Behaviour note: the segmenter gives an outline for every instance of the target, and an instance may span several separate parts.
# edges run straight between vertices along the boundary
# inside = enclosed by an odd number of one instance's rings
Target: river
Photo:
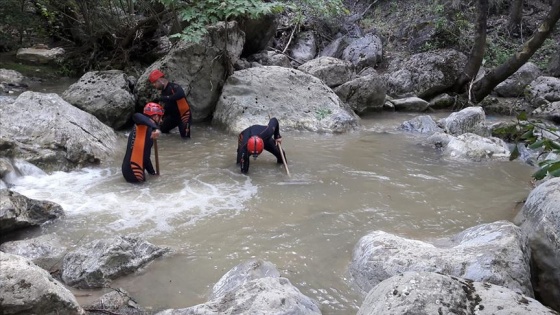
[[[95,239],[120,235],[140,236],[157,245],[172,247],[173,253],[156,260],[137,273],[113,281],[110,286],[123,288],[143,306],[155,311],[164,308],[183,308],[205,302],[211,288],[226,272],[246,259],[257,258],[270,261],[302,292],[320,303],[323,314],[355,314],[363,299],[353,288],[347,272],[354,246],[361,237],[373,230],[380,230],[406,237],[427,241],[434,241],[479,224],[503,219],[512,220],[531,188],[529,181],[532,168],[518,161],[463,162],[446,160],[434,149],[419,145],[424,136],[399,132],[395,129],[401,122],[412,118],[416,114],[382,113],[363,117],[360,130],[340,135],[334,135],[282,130],[291,177],[287,176],[283,167],[266,151],[252,164],[248,176],[242,175],[235,163],[236,137],[204,124],[194,124],[192,140],[184,142],[177,134],[163,135],[158,142],[161,177],[148,176],[148,182],[138,185],[126,183],[121,175],[120,166],[126,145],[126,134],[121,132],[115,156],[98,167],[48,174],[30,171],[28,175],[14,179],[12,189],[29,197],[54,201],[64,208],[66,217],[24,234],[29,237],[44,233],[57,233],[70,249]],[[91,301],[106,290],[73,290],[81,302]]]

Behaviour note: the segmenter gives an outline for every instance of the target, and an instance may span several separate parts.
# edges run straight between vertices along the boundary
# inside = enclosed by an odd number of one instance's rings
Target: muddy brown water
[[[446,160],[434,149],[418,145],[424,137],[394,130],[402,121],[412,118],[412,114],[383,113],[364,117],[359,130],[341,136],[282,130],[291,175],[290,179],[282,166],[275,163],[275,158],[266,152],[251,164],[249,176],[241,175],[235,164],[236,138],[208,125],[194,125],[192,141],[183,142],[177,134],[163,135],[159,142],[161,177],[150,177],[145,184],[133,185],[125,182],[119,170],[125,146],[125,134],[121,135],[119,145],[112,160],[97,168],[47,174],[29,171],[30,175],[14,179],[14,190],[32,198],[51,200],[63,206],[67,216],[30,233],[26,237],[44,233],[57,233],[70,249],[95,239],[117,235],[133,235],[142,237],[155,244],[173,248],[173,254],[160,258],[138,272],[113,281],[109,286],[125,288],[142,306],[155,311],[167,308],[184,308],[205,302],[212,287],[227,271],[247,259],[258,258],[270,261],[304,294],[319,301],[323,314],[355,314],[364,299],[353,287],[347,272],[354,246],[361,237],[374,230],[380,230],[406,237],[428,241],[435,241],[479,224],[503,219],[512,220],[518,210],[518,203],[532,190],[529,181],[532,168],[518,161],[463,162]],[[92,300],[108,289],[98,290],[73,290],[82,304]]]

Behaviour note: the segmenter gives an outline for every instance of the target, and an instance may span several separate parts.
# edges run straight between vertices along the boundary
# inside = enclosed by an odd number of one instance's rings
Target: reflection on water
[[[222,275],[243,260],[255,257],[274,262],[282,274],[305,294],[320,301],[323,314],[355,314],[363,299],[352,289],[346,271],[351,258],[353,247],[361,236],[378,229],[403,236],[426,240],[441,238],[478,224],[514,217],[516,202],[525,198],[531,188],[528,182],[532,169],[518,162],[497,161],[480,163],[447,161],[432,149],[418,144],[424,136],[396,133],[395,126],[412,116],[404,114],[385,114],[380,117],[364,119],[362,130],[342,135],[321,135],[302,132],[283,132],[283,146],[286,151],[292,177],[287,177],[283,167],[275,163],[275,158],[266,152],[252,163],[249,176],[241,175],[235,164],[236,137],[201,125],[194,126],[192,141],[183,142],[178,135],[164,135],[159,141],[161,177],[148,176],[148,182],[140,185],[126,184],[119,170],[125,147],[125,136],[121,137],[122,152],[111,161],[99,168],[24,177],[17,180],[15,190],[32,198],[52,200],[62,205],[67,217],[43,228],[43,233],[57,233],[70,245],[117,234],[140,235],[156,245],[171,246],[176,252],[151,264],[138,274],[118,279],[112,283],[112,287],[123,287],[143,305],[154,308],[182,308],[205,302],[209,290]]]

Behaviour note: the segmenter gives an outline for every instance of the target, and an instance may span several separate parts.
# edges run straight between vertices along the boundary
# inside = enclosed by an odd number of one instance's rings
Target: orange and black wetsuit
[[[237,164],[240,164],[241,172],[245,174],[249,171],[249,153],[247,147],[247,142],[250,137],[255,135],[260,137],[264,143],[264,149],[274,155],[277,159],[277,163],[283,163],[281,154],[279,149],[275,143],[275,139],[281,138],[279,130],[279,121],[275,118],[271,118],[267,126],[259,125],[254,125],[243,130],[239,135],[237,153]]]
[[[127,150],[122,165],[122,172],[124,177],[127,182],[141,182],[145,181],[145,170],[152,175],[156,174],[150,158],[153,141],[151,138],[152,131],[158,128],[155,122],[143,114],[139,113],[135,113],[132,118],[135,123],[135,125],[128,138]]]
[[[164,113],[163,121],[161,125],[161,133],[169,133],[174,128],[178,126],[181,137],[186,138],[190,138],[190,131],[192,119],[190,107],[186,99],[185,93],[183,89],[180,85],[170,82],[166,86],[161,92],[161,96],[156,100],[163,103]]]

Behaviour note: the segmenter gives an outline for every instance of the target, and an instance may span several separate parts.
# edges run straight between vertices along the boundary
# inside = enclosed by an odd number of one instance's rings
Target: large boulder
[[[486,124],[486,116],[483,108],[479,106],[474,106],[465,108],[457,112],[452,113],[447,117],[439,120],[438,125],[447,133],[453,135],[460,135],[466,133],[473,133],[482,136],[489,136],[491,133]]]
[[[16,192],[11,191],[7,189],[0,189],[0,233],[3,234],[20,229],[29,227],[38,226],[50,220],[52,220],[64,215],[64,212],[61,206],[53,202],[36,200],[28,198]]]
[[[221,125],[230,132],[237,133],[254,124],[265,124],[269,121],[269,117],[275,117],[279,119],[281,128],[287,127],[292,129],[339,133],[348,131],[357,126],[359,118],[339,98],[334,92],[319,79],[298,70],[279,67],[270,66],[247,69],[235,72],[226,82],[215,110],[212,123],[216,125]]]
[[[352,110],[358,114],[364,113],[368,111],[382,110],[385,101],[386,93],[386,87],[382,77],[376,74],[372,74],[370,75],[362,76],[347,82],[339,86],[334,89],[335,93],[339,96],[342,101],[349,105]]]
[[[304,315],[317,315],[322,314],[316,301],[304,295],[285,278],[281,277],[273,264],[259,260],[252,260],[243,263],[226,273],[214,287],[211,300],[206,303],[182,309],[171,309],[160,312],[155,315],[196,315],[243,314],[281,314]]]
[[[312,75],[322,80],[328,87],[336,87],[350,80],[354,73],[354,67],[350,62],[335,58],[329,57],[320,57],[309,61],[298,67],[299,70]]]
[[[484,137],[471,133],[466,133],[452,138],[444,149],[444,154],[447,158],[462,160],[479,161],[491,159],[498,159],[507,160],[511,154],[508,146],[502,139],[494,137]]]
[[[79,288],[95,288],[102,287],[117,277],[132,273],[170,250],[167,248],[161,248],[138,238],[128,237],[114,237],[114,238],[92,241],[69,253],[64,258],[62,272],[62,280],[67,284]]]
[[[185,91],[192,113],[194,122],[205,120],[211,116],[226,78],[233,70],[233,66],[240,57],[243,47],[245,36],[239,29],[236,22],[221,23],[208,28],[208,32],[199,43],[196,43],[180,40],[166,56],[149,66],[139,78],[134,91],[138,99],[138,111],[148,102],[153,100],[157,96],[157,92],[148,81],[148,76],[152,70],[159,69],[165,74],[166,78],[182,86]]]
[[[531,191],[522,209],[515,218],[515,222],[520,225],[522,231],[527,235],[532,254],[533,270],[535,275],[534,282],[534,288],[543,303],[560,312],[560,178],[556,177],[541,184]]]
[[[349,61],[355,66],[357,71],[367,67],[375,67],[382,61],[383,53],[383,45],[380,37],[374,34],[367,34],[364,36],[353,40],[343,51],[341,59]]]
[[[295,39],[293,46],[290,50],[290,54],[293,59],[299,64],[303,64],[313,59],[317,54],[317,41],[315,35],[312,31],[305,31],[298,34]]]
[[[545,76],[540,76],[531,82],[527,88],[525,95],[525,99],[535,108],[548,103],[553,102],[560,101],[560,78]]]
[[[10,117],[10,123],[2,124],[0,131],[0,142],[10,149],[0,151],[0,156],[22,159],[45,170],[60,170],[65,171],[85,166],[98,164],[110,157],[116,144],[117,137],[113,129],[99,121],[96,117],[73,106],[54,93],[47,94],[27,91],[23,93],[13,102],[2,103],[0,107],[0,117],[5,120]]]
[[[468,58],[463,53],[450,49],[416,54],[404,60],[397,60],[391,63],[386,75],[388,90],[388,94],[395,97],[402,97],[415,95],[424,99],[428,99],[452,87],[456,79],[463,70]]]
[[[437,124],[431,116],[427,115],[422,115],[414,118],[410,120],[404,122],[397,128],[404,131],[425,134],[433,134],[437,132],[441,132],[442,130]]]
[[[437,314],[449,314],[506,315],[554,315],[554,312],[537,301],[531,298],[505,288],[488,283],[469,280],[441,274],[425,272],[407,272],[387,279],[370,291],[356,315]]]
[[[403,272],[412,271],[436,272],[452,276],[468,278],[477,281],[489,282],[532,297],[533,293],[530,276],[530,255],[519,228],[510,222],[504,221],[499,221],[493,223],[476,226],[466,230],[454,236],[445,244],[439,247],[422,241],[406,239],[381,231],[375,231],[361,238],[355,248],[353,253],[352,262],[349,269],[354,281],[365,294],[382,281]]]
[[[34,47],[30,48],[19,48],[16,54],[16,59],[17,59],[31,63],[43,64],[52,63],[56,62],[62,59],[65,54],[65,50],[60,47],[50,49],[48,48],[37,48]]]
[[[129,121],[135,110],[135,97],[131,92],[129,86],[129,82],[125,73],[119,70],[110,70],[108,71],[94,71],[84,74],[79,80],[64,91],[62,95],[63,99],[77,107],[95,116],[101,121],[111,127],[117,129],[123,128]]]
[[[6,253],[0,252],[0,264],[1,268],[0,277],[0,314],[31,314],[54,315],[71,315],[86,314],[80,306],[71,292],[67,289],[59,282],[52,278],[50,274],[23,257]]]

